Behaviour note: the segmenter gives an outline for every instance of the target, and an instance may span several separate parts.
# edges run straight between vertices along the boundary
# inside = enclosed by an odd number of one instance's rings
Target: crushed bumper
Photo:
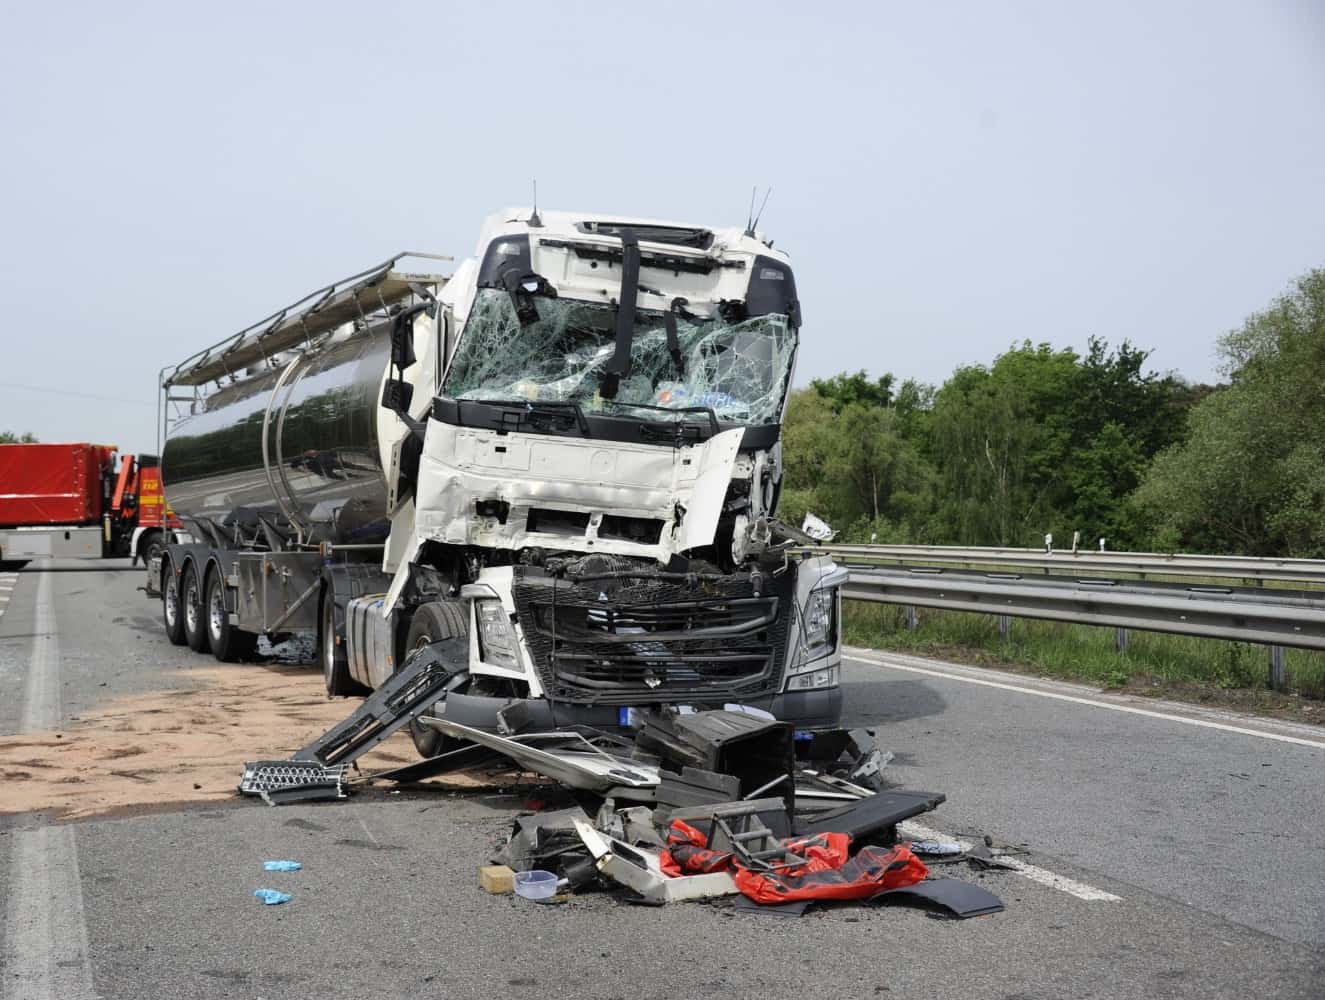
[[[610,731],[620,727],[620,708],[612,705],[588,705],[542,699],[518,699],[483,696],[453,692],[434,707],[437,715],[465,726],[489,732],[499,732],[498,715],[504,712],[508,719],[519,716],[531,731],[551,731],[582,725]],[[838,728],[842,706],[842,698],[840,686],[806,691],[786,692],[761,698],[745,699],[743,703],[766,710],[780,720],[793,723],[798,729],[809,730]]]

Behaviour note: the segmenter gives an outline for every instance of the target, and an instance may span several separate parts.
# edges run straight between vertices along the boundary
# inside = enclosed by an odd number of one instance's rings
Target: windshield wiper
[[[500,407],[513,408],[517,411],[514,415],[516,427],[524,423],[533,423],[539,420],[560,420],[576,424],[585,437],[592,437],[591,429],[581,405],[574,401],[551,401],[497,400],[481,400],[480,402]]]
[[[623,407],[631,407],[669,414],[692,413],[701,413],[708,417],[710,425],[710,436],[720,433],[721,429],[718,418],[712,407],[698,405],[679,407],[669,407],[652,404],[638,403],[619,403]]]

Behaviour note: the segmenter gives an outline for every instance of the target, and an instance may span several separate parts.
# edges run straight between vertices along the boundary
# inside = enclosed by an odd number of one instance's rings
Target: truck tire
[[[319,653],[324,675],[326,689],[329,696],[350,696],[370,693],[368,689],[355,680],[349,672],[347,649],[344,642],[338,643],[335,622],[335,600],[329,584],[323,594],[319,634]]]
[[[445,639],[467,636],[468,620],[463,606],[455,602],[440,601],[426,603],[418,608],[412,617],[406,643],[406,656],[417,649]],[[417,750],[422,757],[429,758],[456,748],[460,745],[460,741],[454,740],[414,719],[409,722],[410,733]]]
[[[209,651],[208,631],[206,626],[202,595],[196,563],[190,561],[183,572],[180,584],[181,605],[184,634],[188,647],[195,652],[204,653]]]
[[[214,566],[207,574],[206,581],[204,610],[209,642],[214,656],[221,662],[234,662],[251,660],[256,652],[257,634],[243,631],[230,623],[228,611],[225,606],[225,583],[219,570]]]
[[[168,640],[175,646],[185,645],[186,641],[183,622],[182,604],[179,589],[179,579],[171,562],[167,559],[163,569],[162,594],[163,622]]]
[[[138,557],[142,559],[144,566],[150,567],[153,558],[162,554],[166,548],[160,531],[153,530],[144,534],[138,547]]]

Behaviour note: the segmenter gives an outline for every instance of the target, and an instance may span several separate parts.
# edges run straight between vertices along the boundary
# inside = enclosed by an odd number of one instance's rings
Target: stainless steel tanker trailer
[[[500,712],[516,706],[542,726],[622,726],[631,708],[665,704],[758,706],[810,730],[838,725],[841,571],[811,539],[775,518],[783,472],[780,425],[797,349],[801,312],[789,258],[752,228],[722,229],[590,214],[512,210],[487,219],[474,256],[443,277],[430,255],[405,254],[325,288],[161,373],[162,469],[167,500],[185,523],[157,569],[166,632],[173,642],[227,661],[253,657],[259,636],[315,640],[329,694],[346,696],[378,687],[416,650],[448,639],[468,642],[468,664],[434,711],[458,722],[494,732]],[[441,735],[421,725],[412,730],[421,753],[436,752]]]

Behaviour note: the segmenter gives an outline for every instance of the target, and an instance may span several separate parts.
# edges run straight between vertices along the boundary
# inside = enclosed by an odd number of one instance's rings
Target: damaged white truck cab
[[[379,686],[413,648],[467,633],[470,663],[436,711],[464,725],[493,730],[518,716],[535,727],[616,726],[638,705],[747,703],[811,729],[837,726],[840,714],[840,571],[813,541],[775,518],[782,475],[780,424],[793,369],[801,317],[790,260],[755,232],[578,213],[511,210],[486,221],[476,252],[449,280],[390,272],[376,287],[402,289],[397,302],[380,295],[381,310],[305,348],[312,357],[336,340],[377,337],[380,388],[373,394],[376,456],[382,483],[380,571],[364,563],[343,523],[367,524],[367,506],[347,520],[349,503],[302,496],[283,457],[272,480],[286,520],[306,544],[319,538],[317,641],[331,692]],[[278,454],[288,409],[304,376],[283,371],[274,381],[261,438],[265,453],[274,407]],[[335,477],[347,446],[303,448],[301,474]],[[220,597],[231,623],[243,629],[245,568],[220,572],[241,592]],[[331,377],[326,394],[352,414],[354,392]],[[441,745],[436,731],[416,726],[414,737],[425,754]],[[171,442],[165,449],[166,490],[178,511],[171,481]],[[293,616],[259,632],[289,632]],[[288,570],[275,550],[263,563]],[[367,295],[352,291],[359,313]]]

